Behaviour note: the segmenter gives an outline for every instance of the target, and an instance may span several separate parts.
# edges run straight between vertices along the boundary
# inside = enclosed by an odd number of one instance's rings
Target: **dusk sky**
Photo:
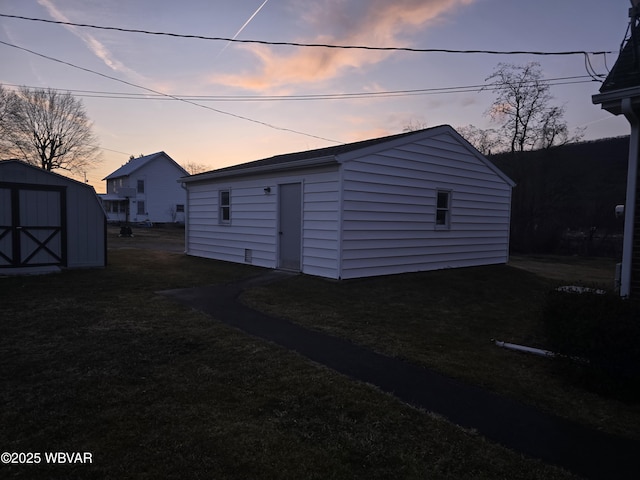
[[[585,140],[629,134],[628,121],[608,114],[590,101],[601,85],[589,77],[583,55],[562,56],[504,55],[329,49],[234,43],[93,29],[0,17],[0,82],[5,86],[49,87],[69,91],[82,100],[99,139],[104,161],[85,175],[98,192],[105,192],[104,177],[128,161],[129,156],[164,151],[179,163],[194,162],[213,169],[284,153],[313,149],[401,132],[408,124],[492,127],[486,113],[496,93],[479,90],[499,62],[518,64],[539,61],[545,77],[557,84],[551,88],[555,104],[563,106],[570,128],[585,127]],[[0,14],[186,35],[286,42],[464,50],[531,51],[611,51],[606,55],[589,55],[594,73],[605,76],[616,60],[628,23],[629,0],[221,0],[0,0]],[[375,93],[367,98],[325,98],[329,95]],[[151,93],[149,89],[176,97],[194,96],[189,103]],[[20,47],[82,68],[77,68],[15,48]],[[390,96],[382,92],[431,90]],[[474,87],[465,89],[441,90],[453,87]]]

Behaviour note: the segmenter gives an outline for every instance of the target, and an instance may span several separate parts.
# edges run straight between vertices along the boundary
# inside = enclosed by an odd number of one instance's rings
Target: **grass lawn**
[[[354,382],[282,348],[260,341],[154,294],[158,290],[224,282],[257,273],[253,268],[187,257],[181,254],[131,248],[110,251],[109,267],[97,270],[69,271],[53,275],[0,279],[1,304],[0,319],[0,451],[11,452],[67,452],[91,452],[93,464],[0,464],[1,478],[132,479],[351,479],[355,478],[452,479],[567,479],[573,477],[559,469],[519,456],[441,418],[410,407],[368,385]],[[296,313],[299,320],[351,336],[364,336],[363,342],[370,343],[388,327],[389,319],[371,309],[386,303],[396,312],[393,331],[411,331],[438,350],[445,332],[431,331],[431,306],[450,313],[450,325],[462,321],[461,306],[476,317],[455,327],[458,351],[464,351],[473,336],[488,344],[487,334],[512,332],[505,340],[519,337],[512,318],[498,319],[461,290],[454,298],[454,272],[443,272],[441,277],[404,276],[393,279],[337,284],[303,276],[257,292],[272,308],[289,306],[303,291],[317,317]],[[538,286],[536,277],[512,269],[492,268],[465,273],[485,280],[476,287],[490,295],[491,306],[508,313],[521,301],[513,290],[498,291],[517,280]],[[406,287],[417,282],[431,305],[415,319]],[[487,347],[485,351],[525,370],[530,360],[507,360],[508,354]],[[403,335],[388,335],[390,351],[399,355]],[[336,320],[345,325],[350,312],[359,312],[354,327],[337,327]],[[464,364],[449,354],[447,368]],[[311,294],[317,289],[318,299],[332,302],[326,309]],[[523,323],[530,313],[522,311],[517,321]],[[424,358],[446,356],[424,352]],[[490,319],[496,319],[497,328],[489,328]]]
[[[288,318],[307,327],[327,332],[392,356],[400,357],[519,400],[594,428],[633,438],[640,438],[640,403],[630,404],[603,397],[572,385],[557,373],[552,360],[497,348],[492,339],[541,348],[546,348],[540,320],[546,293],[559,284],[581,284],[610,287],[616,264],[612,260],[551,257],[516,257],[512,264],[429,272],[335,282],[307,276],[300,276],[244,293],[244,301],[255,308]]]

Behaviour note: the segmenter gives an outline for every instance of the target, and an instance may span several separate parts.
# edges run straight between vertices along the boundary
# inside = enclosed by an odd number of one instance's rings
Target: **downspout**
[[[189,190],[184,182],[181,182],[181,187],[185,190],[186,194],[185,210],[184,215],[185,221],[184,248],[184,252],[182,253],[188,254],[188,245],[189,245],[188,241],[189,223],[188,224],[189,218]]]
[[[621,274],[620,297],[629,297],[631,290],[631,279],[635,213],[635,199],[637,191],[638,159],[640,136],[640,121],[631,103],[631,98],[624,98],[621,102],[622,113],[625,115],[631,126],[629,149],[625,211],[622,267]]]
[[[340,162],[338,166],[338,201],[339,203],[337,211],[337,253],[336,266],[337,272],[336,279],[341,280],[343,276],[343,230],[344,226],[343,222],[344,200],[344,163]]]

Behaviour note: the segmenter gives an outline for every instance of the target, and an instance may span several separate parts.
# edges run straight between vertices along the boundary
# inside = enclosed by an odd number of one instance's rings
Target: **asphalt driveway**
[[[207,314],[218,320],[252,335],[280,345],[358,381],[367,382],[416,407],[442,415],[460,426],[474,430],[491,440],[523,454],[565,468],[586,478],[601,479],[637,478],[638,472],[637,454],[640,450],[640,442],[625,439],[602,433],[542,412],[531,407],[396,358],[384,356],[339,338],[305,328],[283,319],[271,317],[244,306],[238,299],[241,292],[248,288],[291,276],[285,272],[271,271],[260,276],[233,284],[164,291],[159,293]]]

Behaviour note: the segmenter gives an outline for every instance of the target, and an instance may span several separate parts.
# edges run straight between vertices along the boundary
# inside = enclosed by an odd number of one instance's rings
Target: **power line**
[[[357,45],[345,45],[313,43],[257,40],[184,34],[136,29],[69,22],[5,14],[0,14],[1,17],[69,26],[149,35],[202,40],[252,44],[258,44],[274,46],[283,46],[317,48],[346,49],[352,49],[378,51],[396,51],[422,53],[474,54],[507,55],[567,56],[572,55],[604,55],[615,51],[586,51],[582,50],[564,51],[533,51],[521,50],[503,51],[474,49],[468,50],[425,48],[399,47],[380,47]]]
[[[1,44],[27,52],[45,59],[69,66],[73,68],[93,74],[137,88],[158,95],[195,106],[216,112],[217,113],[229,116],[271,128],[277,130],[293,133],[334,143],[340,143],[339,141],[326,138],[288,128],[278,126],[265,122],[229,112],[198,103],[194,101],[168,94],[139,85],[77,65],[52,57],[39,53],[29,49],[5,42],[0,40]]]
[[[338,93],[291,95],[185,95],[174,94],[168,99],[166,95],[84,90],[52,88],[52,90],[68,92],[78,97],[132,100],[157,100],[171,101],[177,99],[204,102],[256,102],[279,101],[306,101],[329,100],[350,100],[427,95],[466,93],[484,91],[493,91],[501,89],[505,84],[493,84],[457,86],[451,87],[441,87],[422,89],[409,89],[372,92]],[[551,86],[570,85],[593,82],[593,75],[587,75],[551,78],[544,81]],[[21,87],[14,84],[3,84],[9,87]],[[27,88],[35,89],[41,87],[25,86]]]
[[[124,155],[130,156],[132,154],[120,151],[107,148],[97,145],[97,148],[107,151]]]

